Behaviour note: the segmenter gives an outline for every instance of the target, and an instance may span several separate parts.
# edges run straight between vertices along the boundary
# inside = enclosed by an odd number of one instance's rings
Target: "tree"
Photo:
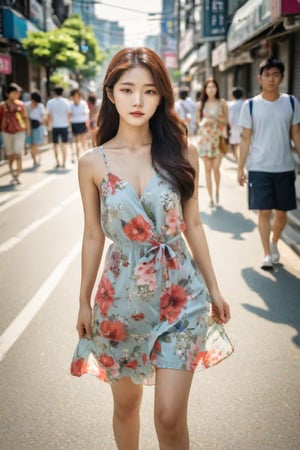
[[[85,59],[82,67],[78,68],[78,77],[90,78],[95,76],[99,67],[105,58],[105,57],[100,51],[98,43],[96,39],[93,31],[90,26],[85,25],[79,15],[73,15],[64,22],[62,26],[62,29],[66,30],[69,36],[71,36],[78,46]]]
[[[83,23],[80,17],[75,15],[65,21],[61,28],[46,32],[40,31],[29,33],[27,38],[22,40],[22,45],[27,52],[30,60],[36,65],[45,67],[47,80],[46,85],[47,95],[49,95],[50,77],[58,68],[62,67],[67,68],[75,73],[78,82],[83,77],[88,78],[96,74],[98,66],[102,63],[103,57],[100,52],[97,42],[91,29]]]
[[[71,70],[75,70],[83,65],[85,60],[84,55],[80,53],[78,46],[74,41],[73,38],[61,29],[55,29],[55,30],[47,32],[38,31],[29,33],[28,37],[22,40],[22,44],[32,62],[39,66],[45,67],[47,81],[46,85],[47,95],[49,95],[50,76],[54,73],[57,68],[61,67],[65,67]]]

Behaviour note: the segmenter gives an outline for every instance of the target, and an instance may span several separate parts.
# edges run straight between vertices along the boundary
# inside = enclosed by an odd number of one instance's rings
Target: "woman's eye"
[[[130,93],[130,89],[126,88],[122,88],[121,91],[121,92],[126,93]]]
[[[148,90],[144,92],[147,94],[153,95],[156,94],[156,91],[155,91],[151,89]]]

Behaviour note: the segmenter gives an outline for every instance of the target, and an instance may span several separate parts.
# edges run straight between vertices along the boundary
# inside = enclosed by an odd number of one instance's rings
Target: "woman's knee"
[[[139,410],[142,398],[142,389],[136,388],[138,389],[127,390],[127,392],[124,390],[123,394],[118,395],[118,393],[114,393],[114,412],[119,418],[123,419],[130,418],[131,416],[136,414]]]
[[[155,423],[158,434],[167,435],[175,440],[179,438],[183,433],[185,429],[186,425],[186,419],[182,413],[178,413],[172,408],[159,408],[155,413]]]

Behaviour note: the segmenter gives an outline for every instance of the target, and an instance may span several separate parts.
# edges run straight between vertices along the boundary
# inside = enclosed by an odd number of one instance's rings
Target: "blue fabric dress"
[[[99,150],[106,164],[107,172],[99,187],[101,202],[101,222],[104,233],[113,242],[108,249],[102,274],[94,303],[91,339],[82,338],[76,347],[71,366],[71,375],[80,376],[86,373],[90,373],[107,382],[114,382],[124,377],[130,377],[134,383],[143,383],[150,384],[154,382],[155,367],[194,371],[197,368],[206,368],[216,364],[231,354],[233,349],[223,327],[209,321],[210,301],[205,284],[192,259],[182,235],[185,226],[183,219],[180,195],[161,173],[156,172],[148,183],[141,198],[127,181],[110,172],[104,150],[101,146]]]

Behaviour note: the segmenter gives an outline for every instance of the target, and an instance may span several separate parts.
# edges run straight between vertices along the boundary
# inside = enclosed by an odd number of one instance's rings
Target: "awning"
[[[271,11],[270,6],[270,0],[248,0],[242,7],[238,9],[234,16],[231,24],[229,28],[227,36],[228,50],[232,51],[246,42],[254,38],[258,34],[259,34],[272,25]]]
[[[31,22],[26,19],[19,13],[15,11],[8,7],[1,7],[2,23],[2,33],[4,37],[13,40],[20,42],[24,38],[26,38],[29,31],[38,31],[38,28]]]

